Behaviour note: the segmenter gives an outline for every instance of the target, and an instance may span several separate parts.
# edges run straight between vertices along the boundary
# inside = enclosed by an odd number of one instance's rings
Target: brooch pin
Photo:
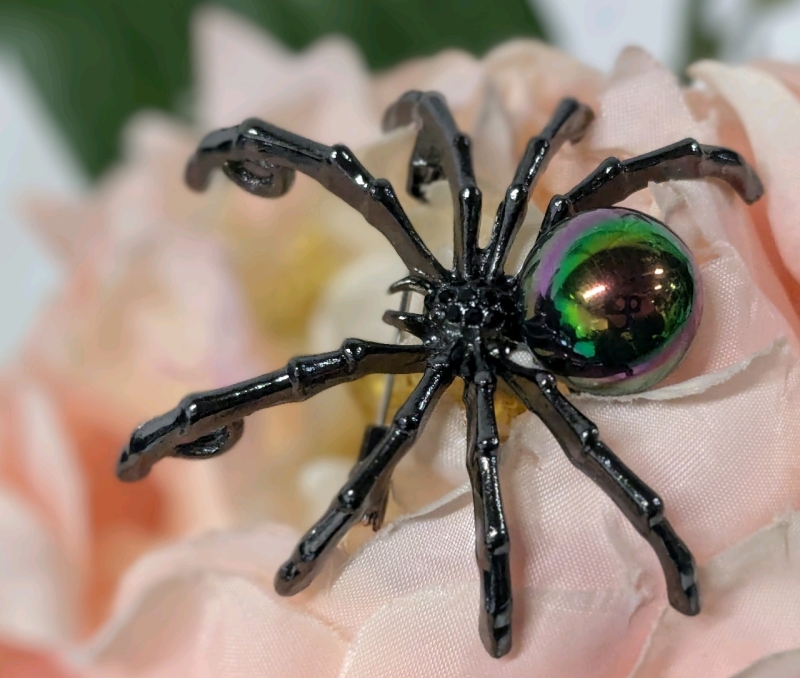
[[[264,408],[305,400],[324,390],[372,374],[421,374],[421,379],[387,426],[369,427],[358,461],[326,513],[305,535],[275,577],[276,592],[289,596],[307,587],[347,530],[360,519],[378,529],[383,522],[391,472],[415,441],[440,397],[456,378],[463,379],[467,424],[466,456],[475,509],[477,562],[481,572],[480,635],[488,653],[497,658],[510,651],[512,639],[509,539],[498,480],[499,440],[493,404],[498,378],[546,425],[576,468],[591,478],[613,501],[655,551],[663,569],[670,605],[685,615],[698,614],[700,606],[694,558],[664,516],[663,501],[602,442],[597,429],[557,388],[556,375],[574,390],[602,394],[634,393],[649,388],[672,371],[688,350],[701,318],[702,298],[698,267],[686,245],[664,224],[640,212],[612,206],[653,182],[713,178],[726,182],[749,204],[764,193],[759,177],[737,152],[688,140],[627,160],[608,158],[580,184],[549,202],[537,240],[518,274],[504,272],[508,252],[525,217],[531,192],[554,153],[566,142],[578,142],[593,119],[592,109],[571,99],[564,99],[541,134],[530,141],[495,218],[487,248],[478,247],[481,194],[474,179],[469,138],[459,131],[441,94],[411,91],[402,96],[385,114],[384,130],[415,124],[418,132],[410,163],[407,190],[415,199],[424,200],[424,187],[442,178],[448,181],[454,206],[454,259],[452,269],[445,268],[430,252],[409,221],[388,181],[373,178],[347,147],[321,145],[256,119],[206,135],[187,167],[186,178],[190,188],[202,191],[217,166],[242,189],[272,199],[289,191],[297,171],[310,176],[355,209],[389,241],[410,272],[389,291],[424,295],[424,312],[386,311],[383,321],[419,339],[418,345],[396,345],[347,338],[338,351],[293,359],[280,370],[229,387],[187,396],[175,409],[138,427],[121,456],[116,473],[124,481],[139,480],[162,457],[208,458],[229,450],[242,436],[244,417]],[[534,368],[523,367],[510,358],[520,347],[533,354]]]

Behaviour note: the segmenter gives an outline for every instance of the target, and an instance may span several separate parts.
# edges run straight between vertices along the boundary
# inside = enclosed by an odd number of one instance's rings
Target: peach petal
[[[75,621],[73,600],[69,594],[70,585],[69,566],[52,534],[23,501],[6,487],[0,486],[0,551],[4,555],[0,559],[0,631],[4,638],[30,642],[55,644],[68,634]]]
[[[146,557],[127,575],[111,623],[92,645],[74,656],[74,663],[89,676],[164,676],[168,675],[217,676],[336,676],[346,647],[340,634],[293,604],[282,600],[272,590],[271,575],[297,536],[290,531],[265,528],[251,533],[210,535],[194,541],[181,543]]]
[[[398,303],[387,294],[388,286],[407,275],[407,270],[396,255],[380,252],[359,258],[337,275],[333,276],[318,302],[318,310],[311,318],[309,332],[311,339],[310,349],[315,352],[328,351],[339,345],[345,338],[355,336],[367,340],[393,343],[398,332],[381,320],[384,311]]]
[[[484,66],[487,76],[487,86],[482,95],[491,96],[495,92],[502,102],[516,132],[516,152],[521,153],[529,137],[538,134],[554,111],[560,99],[567,96],[579,97],[591,106],[595,106],[600,92],[605,82],[604,76],[596,70],[541,42],[526,40],[512,40],[493,49],[484,57]]]
[[[71,567],[77,569],[85,565],[88,554],[88,507],[85,495],[86,489],[82,470],[57,398],[45,381],[15,370],[3,379],[0,400],[4,404],[0,418],[0,469],[7,483],[31,503],[40,519],[47,527],[59,545]]]
[[[65,552],[71,555],[76,565],[80,564],[87,555],[88,543],[86,490],[83,476],[55,400],[42,385],[30,380],[18,390],[19,424],[22,433],[24,449],[20,459],[23,472],[28,479],[32,490],[37,496],[39,506],[57,521],[59,537]]]
[[[776,654],[759,660],[754,664],[743,672],[736,674],[735,678],[796,678],[800,673],[800,649]]]
[[[166,228],[156,242],[145,236],[127,244],[125,252],[120,252],[112,275],[98,279],[85,270],[68,285],[63,299],[48,310],[29,344],[29,351],[57,371],[99,390],[121,410],[133,407],[131,423],[170,408],[187,392],[238,381],[259,371],[252,356],[250,332],[242,304],[221,253],[209,240],[172,233]],[[86,298],[89,286],[101,286],[104,294]]]
[[[704,609],[702,614],[689,620],[668,609],[664,614],[636,671],[633,678],[656,676],[664,678],[692,675],[702,665],[704,678],[723,678],[743,669],[762,657],[796,648],[800,642],[800,537],[800,521],[797,514],[790,514],[717,556],[703,570]],[[762,675],[756,672],[744,675]]]
[[[196,13],[192,32],[196,41],[195,60],[199,68],[199,110],[203,112],[203,127],[210,129],[238,124],[247,117],[268,117],[271,123],[327,144],[340,143],[343,130],[348,130],[346,142],[355,147],[379,135],[378,113],[372,106],[367,73],[360,55],[351,42],[337,38],[324,38],[300,55],[290,53],[273,39],[232,13],[218,8],[203,8]]]
[[[778,339],[795,339],[794,332],[780,313],[752,282],[747,268],[736,250],[727,243],[719,242],[705,251],[714,257],[700,267],[703,287],[704,301],[703,317],[695,339],[686,358],[665,383],[675,383],[703,374],[710,374],[736,364],[765,349]],[[741,332],[746,327],[759,327],[759,332]]]
[[[800,99],[800,68],[797,64],[785,62],[768,60],[758,60],[751,64],[754,67],[767,72],[776,77]]]
[[[610,76],[608,86],[601,95],[597,119],[590,130],[587,140],[593,148],[618,149],[634,154],[644,153],[673,143],[689,136],[705,137],[707,132],[713,134],[712,130],[706,129],[692,117],[676,78],[669,70],[640,48],[628,47],[620,54]]]
[[[620,454],[635,471],[663,495],[671,522],[693,550],[700,563],[768,523],[774,515],[800,502],[800,466],[792,440],[800,394],[797,389],[800,366],[787,348],[776,345],[773,350],[752,360],[743,371],[694,395],[667,401],[656,401],[658,390],[623,403],[581,396],[574,401],[600,428],[607,443]],[[635,450],[625,442],[636,440]],[[769,450],[768,454],[758,454],[756,450]],[[698,378],[698,384],[712,376]]]
[[[377,75],[371,84],[376,101],[376,110],[382,112],[408,90],[435,91],[442,93],[457,116],[461,114],[473,104],[483,80],[483,64],[472,55],[462,51],[450,49],[429,57],[414,59],[405,62]]]
[[[5,678],[77,678],[77,674],[65,666],[59,657],[50,652],[36,648],[32,648],[0,643],[0,677]]]
[[[766,188],[765,199],[771,228],[785,265],[796,279],[800,279],[800,263],[796,254],[800,249],[800,235],[796,227],[800,215],[795,188],[800,180],[800,171],[795,160],[800,154],[800,136],[796,133],[800,126],[800,103],[794,95],[774,77],[750,67],[734,67],[712,62],[700,62],[691,67],[690,74],[717,90],[733,107],[739,115],[750,139],[757,166]]]

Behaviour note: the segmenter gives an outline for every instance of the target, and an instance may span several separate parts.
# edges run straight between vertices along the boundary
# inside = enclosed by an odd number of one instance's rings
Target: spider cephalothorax
[[[475,508],[477,561],[482,574],[480,634],[487,651],[498,658],[511,648],[510,546],[498,478],[499,440],[493,403],[498,377],[548,427],[573,464],[604,490],[656,552],[665,574],[670,604],[684,614],[695,615],[700,607],[693,556],[664,517],[663,501],[603,444],[596,427],[558,390],[555,374],[573,389],[604,394],[642,391],[666,376],[683,357],[698,327],[701,309],[700,276],[690,251],[667,226],[637,211],[610,207],[653,182],[705,178],[725,180],[748,203],[763,194],[758,176],[736,152],[687,140],[625,161],[609,157],[581,184],[550,201],[536,242],[519,272],[510,275],[504,270],[508,252],[523,221],[534,182],[562,143],[579,141],[593,117],[590,109],[571,99],[564,100],[543,132],[531,140],[499,208],[486,249],[478,246],[481,195],[474,181],[468,138],[458,130],[441,94],[408,92],[387,111],[385,129],[416,123],[418,134],[410,164],[408,192],[423,201],[425,185],[446,178],[453,198],[455,242],[453,270],[445,269],[416,234],[387,180],[374,179],[345,146],[326,147],[254,119],[206,136],[187,168],[188,184],[202,191],[213,169],[220,166],[240,187],[263,197],[279,197],[291,188],[296,170],[309,175],[360,212],[369,223],[385,235],[408,268],[409,276],[391,286],[391,291],[424,295],[423,312],[387,311],[383,320],[420,339],[418,344],[393,345],[348,338],[336,352],[292,359],[284,369],[223,389],[187,396],[175,409],[138,427],[121,456],[117,472],[122,480],[138,480],[163,456],[206,458],[227,451],[242,435],[244,417],[260,409],[308,398],[323,390],[374,373],[421,373],[421,379],[387,426],[371,427],[350,477],[322,518],[308,532],[274,578],[277,592],[289,596],[307,587],[346,531],[360,519],[381,527],[391,472],[420,432],[439,398],[456,378],[463,379],[467,424],[467,462]],[[512,355],[525,350],[534,367],[523,367]]]

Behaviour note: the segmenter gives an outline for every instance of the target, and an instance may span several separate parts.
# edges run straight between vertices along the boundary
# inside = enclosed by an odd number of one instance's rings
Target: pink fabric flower
[[[247,275],[241,272],[235,246],[249,237],[236,230],[237,215],[247,210],[248,196],[232,194],[224,185],[210,197],[193,195],[183,184],[183,168],[199,137],[159,114],[145,113],[132,120],[125,132],[125,162],[111,171],[83,200],[37,199],[30,202],[30,217],[40,236],[67,273],[65,286],[39,318],[18,360],[0,376],[0,551],[0,673],[6,670],[3,647],[15,658],[24,646],[49,647],[86,636],[105,619],[119,576],[143,553],[174,538],[268,515],[283,517],[299,510],[289,501],[283,506],[248,491],[264,471],[264,450],[287,454],[301,444],[287,435],[299,427],[302,416],[282,414],[267,420],[269,431],[253,421],[242,444],[251,454],[193,466],[163,464],[146,484],[124,485],[113,474],[116,457],[136,424],[174,405],[187,392],[222,386],[268,370],[286,360],[285,350],[274,337],[257,332],[260,318],[252,311]],[[225,69],[231,45],[243,46],[247,28],[238,21],[212,13],[198,18],[201,98],[209,101],[207,128],[215,116],[239,116]],[[305,83],[315,67],[350,60],[351,80],[367,79],[353,49],[337,43],[321,47],[304,63],[289,64],[285,51],[262,39],[256,51],[274,69]],[[339,117],[323,121],[340,125],[351,120],[353,92],[334,92],[294,103],[275,87],[260,91],[258,104],[246,104],[265,116],[301,120],[301,111],[328,108],[334,99],[347,103]],[[313,117],[303,124],[312,136],[324,128]],[[291,196],[271,217],[293,206]],[[334,264],[343,258],[335,248],[330,258]],[[294,241],[284,235],[283,242],[288,250]],[[263,227],[255,236],[270,239]],[[230,110],[219,104],[231,99]]]
[[[421,439],[395,472],[391,510],[399,516],[376,535],[357,527],[307,592],[287,600],[272,591],[272,576],[310,520],[314,494],[326,504],[342,476],[315,484],[304,524],[289,527],[262,520],[257,527],[220,530],[149,553],[127,572],[106,625],[87,645],[61,654],[62,669],[82,676],[115,677],[197,676],[440,677],[500,676],[775,678],[800,674],[800,395],[797,206],[800,99],[797,70],[780,63],[738,68],[704,61],[690,70],[700,86],[681,90],[673,76],[638,49],[625,51],[610,76],[603,76],[540,44],[511,42],[479,61],[454,53],[412,63],[370,81],[338,43],[324,43],[296,61],[272,52],[259,36],[228,23],[216,34],[211,20],[197,29],[238,65],[242,50],[271,77],[290,114],[259,104],[253,80],[232,75],[214,80],[231,102],[229,112],[214,112],[221,99],[202,98],[210,127],[255,114],[328,143],[341,140],[354,148],[369,168],[401,187],[413,137],[403,131],[381,141],[376,134],[379,111],[407,88],[438,88],[450,99],[462,128],[471,135],[488,215],[497,204],[527,139],[541,128],[562,96],[577,96],[595,108],[598,118],[581,144],[563,149],[533,197],[540,210],[551,194],[568,189],[610,154],[628,157],[689,137],[736,148],[756,165],[766,186],[766,198],[750,209],[715,182],[676,182],[650,187],[625,203],[661,218],[680,234],[700,259],[707,309],[691,353],[667,383],[642,395],[614,398],[579,396],[573,400],[597,424],[610,447],[663,496],[671,523],[691,547],[700,567],[704,610],[697,618],[680,617],[667,604],[661,571],[653,553],[601,491],[574,469],[538,420],[527,412],[512,419],[503,451],[501,473],[511,534],[516,634],[512,654],[500,661],[488,658],[477,635],[478,573],[474,560],[473,514],[464,461],[464,411],[455,399],[444,398]],[[347,208],[301,180],[286,203],[237,198],[227,187],[192,205],[192,218],[214,209],[225,225],[222,240],[232,244],[248,219],[256,219],[262,235],[277,235],[276,247],[289,242],[286,225],[312,223],[343,252],[314,304],[306,346],[326,350],[346,335],[387,338],[376,320],[387,303],[381,282],[403,274],[383,243]],[[404,202],[415,225],[444,261],[450,247],[447,187],[434,186],[427,206]],[[342,427],[358,393],[344,389],[319,401],[319,429]],[[326,87],[337,68],[357,75],[344,83],[351,100],[343,103]],[[146,361],[122,382],[143,387],[162,378]],[[265,440],[251,437],[251,449],[237,449],[222,459],[235,468]],[[529,248],[537,226],[537,210],[532,208],[517,253]],[[111,399],[114,380],[99,375],[92,385]],[[219,317],[210,312],[199,332],[219,333]],[[280,434],[308,442],[308,433],[287,424]],[[180,484],[189,464],[172,464],[170,480]],[[197,350],[198,363],[213,365],[221,353]],[[213,373],[226,382],[248,363]],[[328,112],[313,93],[320,89],[334,100]],[[310,477],[298,467],[293,491]],[[355,123],[329,125],[328,113]],[[200,238],[190,228],[169,237]],[[305,119],[291,106],[306,100]],[[181,336],[183,319],[165,336]],[[261,470],[277,468],[261,454]],[[54,492],[40,496],[71,505]]]

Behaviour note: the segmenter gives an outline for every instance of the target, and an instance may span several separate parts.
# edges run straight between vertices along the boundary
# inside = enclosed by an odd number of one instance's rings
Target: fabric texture
[[[347,142],[371,171],[403,187],[414,134],[403,130],[382,139],[377,132],[379,111],[406,89],[438,88],[447,96],[463,129],[472,136],[487,226],[529,137],[541,130],[562,96],[577,96],[593,107],[598,116],[582,143],[564,148],[540,183],[511,261],[518,261],[531,245],[548,198],[580,181],[607,156],[631,157],[691,136],[703,143],[731,146],[753,162],[766,184],[765,199],[750,209],[727,187],[711,180],[653,185],[623,203],[664,221],[684,239],[700,262],[706,301],[701,327],[688,357],[667,381],[645,394],[612,398],[576,396],[571,400],[599,426],[604,441],[664,499],[667,517],[698,559],[704,611],[690,619],[669,608],[658,559],[607,497],[572,465],[534,415],[508,410],[501,456],[502,492],[511,535],[515,638],[512,653],[501,661],[488,657],[478,637],[479,582],[474,553],[474,518],[465,465],[465,416],[456,391],[445,394],[423,435],[395,472],[389,514],[395,518],[377,534],[354,528],[308,590],[292,598],[279,598],[272,589],[273,574],[346,474],[349,462],[327,460],[328,475],[306,471],[321,460],[299,453],[292,467],[275,461],[302,446],[341,445],[334,433],[369,394],[353,386],[320,397],[315,408],[271,416],[280,435],[251,434],[215,468],[214,481],[232,487],[221,529],[151,550],[125,574],[106,623],[88,643],[60,651],[61,670],[92,677],[220,676],[442,678],[556,676],[560,678],[781,678],[800,675],[800,403],[798,260],[796,207],[800,103],[795,69],[785,65],[733,67],[703,61],[692,68],[697,86],[683,89],[669,72],[639,49],[626,50],[606,77],[539,43],[504,44],[480,61],[453,52],[403,66],[370,81],[354,55],[337,43],[326,43],[295,59],[281,53],[227,15],[208,11],[195,26],[210,93],[201,90],[209,125],[227,124],[257,107],[250,74],[290,73],[302,74],[299,90],[283,74],[276,83],[287,99],[273,106],[271,121],[329,142]],[[214,203],[233,225],[258,218],[263,225],[314,222],[347,262],[329,275],[308,317],[309,350],[329,350],[346,336],[390,340],[393,333],[378,322],[389,301],[384,285],[405,273],[389,248],[338,200],[300,182],[286,204],[235,198],[231,188],[219,188]],[[442,262],[452,259],[451,210],[446,186],[434,185],[424,205],[400,196],[412,221]],[[353,75],[347,86],[325,91],[340,126],[320,123],[321,109],[304,104],[305,86],[316,92],[338,67]],[[258,495],[292,474],[306,478],[306,493],[276,487],[270,504]],[[282,312],[274,298],[258,299],[274,318]],[[232,94],[230,108],[219,110],[225,94]],[[274,249],[287,235],[276,228]],[[312,427],[328,437],[309,439]],[[13,572],[24,570],[24,551]],[[297,524],[280,525],[287,513]]]

